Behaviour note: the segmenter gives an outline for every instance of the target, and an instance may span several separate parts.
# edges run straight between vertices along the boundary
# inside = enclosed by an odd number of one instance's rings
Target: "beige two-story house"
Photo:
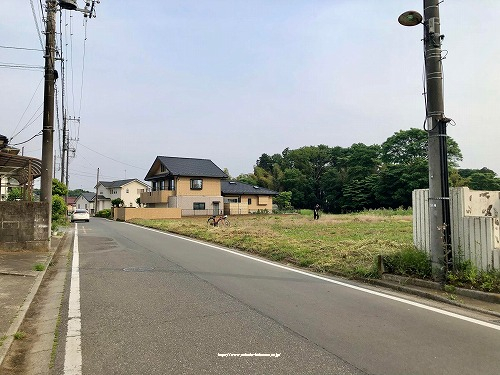
[[[144,179],[151,182],[151,191],[142,193],[140,197],[141,204],[146,204],[147,207],[162,208],[180,208],[183,216],[223,214],[223,198],[221,194],[221,180],[229,177],[210,160],[206,159],[189,158],[158,156]]]

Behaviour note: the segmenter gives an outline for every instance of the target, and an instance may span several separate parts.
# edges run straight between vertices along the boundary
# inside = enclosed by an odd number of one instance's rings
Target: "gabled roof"
[[[89,192],[82,192],[79,197],[81,196],[87,200],[89,202],[94,201],[95,193]]]
[[[150,181],[160,177],[173,176],[200,177],[227,178],[228,176],[217,166],[209,159],[185,158],[175,157],[157,156],[157,157],[145,178],[146,181]],[[164,166],[165,172],[155,175],[153,171],[157,170],[159,166]]]
[[[95,201],[95,193],[88,192],[84,192],[79,195],[77,199],[80,197],[82,197],[88,201],[89,203]],[[98,195],[98,200],[102,201],[103,200],[110,200],[110,198],[108,198],[102,195]]]
[[[148,185],[137,179],[123,179],[125,180],[109,181],[99,181],[99,185],[100,184],[107,188],[118,188],[123,186],[129,183],[136,181],[145,186],[147,186]]]
[[[278,192],[262,187],[254,186],[236,181],[221,181],[221,192],[223,196],[228,195],[274,195],[274,196],[278,194]]]
[[[67,204],[71,204],[71,205],[75,204],[75,203],[77,199],[77,197],[73,197],[69,196],[67,197],[66,198],[66,202]]]

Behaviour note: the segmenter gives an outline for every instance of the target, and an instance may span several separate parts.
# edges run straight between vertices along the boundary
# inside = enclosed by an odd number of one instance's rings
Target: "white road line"
[[[67,331],[65,352],[64,371],[64,375],[82,375],[82,369],[81,336],[81,323],[80,300],[80,288],[79,265],[78,236],[78,224],[75,224],[75,230],[73,248],[73,253],[72,268],[70,288],[68,319],[68,327]]]
[[[353,285],[329,278],[321,276],[304,271],[299,270],[248,255],[215,245],[208,244],[200,241],[165,232],[150,228],[139,226],[129,223],[124,223],[126,224],[159,233],[165,235],[202,245],[226,252],[262,263],[293,272],[331,283],[388,299],[434,312],[451,317],[500,331],[500,325],[490,323],[433,307],[416,302],[393,296],[354,285]]]

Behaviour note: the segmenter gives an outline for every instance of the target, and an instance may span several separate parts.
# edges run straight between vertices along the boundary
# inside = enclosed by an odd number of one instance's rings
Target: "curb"
[[[473,306],[472,306],[455,301],[449,299],[426,291],[418,290],[393,282],[375,279],[366,279],[368,283],[392,289],[400,291],[406,293],[452,305],[462,308],[485,314],[490,315],[497,317],[500,317],[500,313]],[[469,296],[469,297],[481,300],[480,298],[475,297]],[[431,289],[438,290],[442,290],[439,288],[433,288]]]
[[[51,251],[45,264],[45,269],[38,274],[29,292],[22,305],[19,309],[9,328],[6,333],[7,337],[0,348],[0,366],[1,366],[11,346],[14,339],[14,334],[18,331],[34,298],[37,293],[43,279],[55,253],[61,249],[66,240],[67,232],[64,232],[57,246],[56,250]]]

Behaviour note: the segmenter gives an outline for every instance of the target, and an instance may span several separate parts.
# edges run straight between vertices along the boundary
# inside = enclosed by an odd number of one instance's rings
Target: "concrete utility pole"
[[[426,128],[428,135],[429,190],[429,216],[430,246],[433,278],[440,281],[444,280],[445,272],[452,268],[451,237],[448,168],[447,142],[446,127],[449,120],[444,115],[443,82],[442,71],[441,42],[444,37],[440,33],[439,0],[424,0],[424,18],[416,11],[407,11],[397,19],[403,26],[415,26],[423,22],[424,28],[424,50],[426,78]]]
[[[42,160],[41,183],[40,201],[49,203],[49,211],[48,223],[51,224],[52,198],[52,182],[53,160],[53,145],[54,103],[55,75],[54,71],[55,53],[55,17],[57,4],[55,0],[46,0],[47,13],[46,28],[45,65],[44,105],[42,139]]]
[[[442,280],[451,263],[449,189],[448,177],[446,125],[449,120],[444,117],[443,85],[441,47],[441,41],[443,37],[440,33],[439,0],[424,0],[424,19],[425,33],[424,37],[427,96],[427,120],[428,142],[429,176],[429,199],[430,243],[432,262],[433,277],[438,280]]]
[[[98,211],[98,195],[99,177],[99,169],[98,167],[97,172],[96,190],[95,197],[94,211],[94,215],[95,217]]]

